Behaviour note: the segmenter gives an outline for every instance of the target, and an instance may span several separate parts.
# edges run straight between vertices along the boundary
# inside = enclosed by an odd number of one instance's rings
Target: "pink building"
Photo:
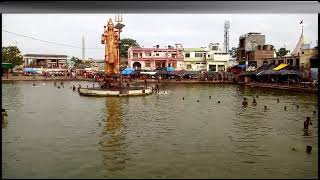
[[[182,70],[184,65],[183,64],[183,49],[181,44],[176,44],[175,47],[168,46],[168,48],[159,48],[158,44],[156,47],[152,48],[144,48],[130,47],[128,50],[128,67],[136,69],[153,70],[154,70],[159,67],[172,67],[176,70]]]

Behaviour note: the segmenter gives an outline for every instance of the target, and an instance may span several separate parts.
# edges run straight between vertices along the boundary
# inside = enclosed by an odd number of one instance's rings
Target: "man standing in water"
[[[311,124],[312,125],[310,118],[311,117],[306,117],[306,120],[304,122],[304,130],[308,130],[308,128]]]
[[[246,99],[245,97],[242,103],[243,106],[247,106],[248,104],[247,100]]]
[[[252,105],[255,106],[257,105],[257,103],[255,99],[253,99]]]
[[[2,109],[2,124],[5,124],[6,120],[5,122],[5,115],[7,117],[8,116],[6,110],[4,109]]]
[[[156,93],[159,93],[159,86],[157,82],[156,85]]]

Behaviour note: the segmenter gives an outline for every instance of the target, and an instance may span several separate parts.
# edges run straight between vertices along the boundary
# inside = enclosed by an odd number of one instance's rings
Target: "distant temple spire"
[[[303,24],[302,26],[302,30],[299,40],[291,54],[291,55],[298,56],[301,54],[301,50],[304,44],[304,40],[303,29]],[[303,19],[300,23],[301,24],[303,23]]]

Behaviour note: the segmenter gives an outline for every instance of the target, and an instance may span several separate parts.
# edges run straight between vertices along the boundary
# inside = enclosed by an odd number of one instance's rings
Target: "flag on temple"
[[[303,19],[300,23],[301,25],[303,23]]]

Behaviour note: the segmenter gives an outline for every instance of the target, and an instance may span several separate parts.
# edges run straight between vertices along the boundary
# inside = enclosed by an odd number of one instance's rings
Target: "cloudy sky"
[[[297,42],[301,32],[301,27],[300,22],[303,18],[304,33],[306,43],[310,43],[314,47],[318,38],[318,18],[317,14],[123,14],[123,23],[125,26],[121,35],[122,38],[131,38],[136,39],[139,44],[144,47],[151,47],[158,44],[161,46],[173,45],[180,42],[185,47],[200,47],[207,46],[210,42],[223,44],[224,32],[224,20],[230,20],[230,47],[237,47],[239,36],[251,32],[260,32],[266,35],[266,43],[274,45],[276,49],[283,47],[292,50]],[[98,59],[103,59],[104,54],[103,47],[100,41],[104,26],[110,17],[114,19],[115,14],[3,14],[2,19],[2,29],[11,32],[30,37],[47,41],[79,47],[75,48],[60,46],[22,37],[2,31],[2,46],[15,45],[19,47],[23,54],[30,53],[63,54],[70,56],[82,57],[82,35],[85,39],[85,47],[91,49],[86,49],[86,57]]]

